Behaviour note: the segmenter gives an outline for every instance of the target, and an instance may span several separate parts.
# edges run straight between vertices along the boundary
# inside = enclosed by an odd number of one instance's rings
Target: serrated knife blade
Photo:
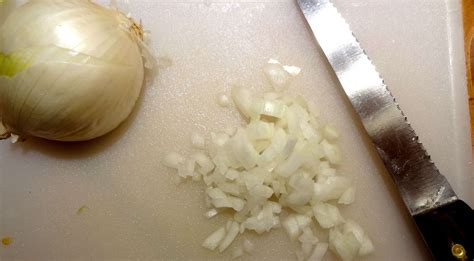
[[[470,207],[459,199],[444,176],[439,171],[430,158],[415,132],[374,66],[353,34],[349,26],[333,4],[328,0],[298,0],[299,5],[315,37],[351,103],[361,120],[365,129],[396,186],[409,212],[414,218],[420,232],[436,260],[471,260],[474,256],[474,214]]]

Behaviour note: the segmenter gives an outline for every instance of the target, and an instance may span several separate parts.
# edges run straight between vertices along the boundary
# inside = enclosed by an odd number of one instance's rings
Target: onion
[[[236,87],[238,88],[233,88],[232,91],[231,95],[233,100],[235,104],[239,110],[245,117],[249,118],[253,100],[252,93],[248,90],[244,88]]]
[[[180,165],[184,163],[185,162],[185,158],[179,154],[174,152],[167,154],[162,161],[162,164],[166,166],[174,169],[178,169]]]
[[[219,213],[216,209],[212,209],[210,210],[203,215],[209,219],[215,216]]]
[[[322,228],[330,228],[338,225],[343,223],[345,221],[344,220],[339,211],[337,207],[330,204],[324,203],[318,203],[314,205],[313,209],[314,215],[319,224]]]
[[[284,66],[274,59],[270,59],[267,65],[264,66],[263,70],[267,78],[270,82],[276,91],[280,92],[285,90],[288,86],[292,78],[300,73],[301,69],[295,66]]]
[[[225,227],[221,227],[213,233],[203,242],[202,246],[205,248],[212,250],[216,249],[219,245],[226,235],[226,231]]]
[[[261,121],[252,121],[247,127],[247,133],[248,137],[252,140],[267,140],[271,139],[274,135],[274,125],[275,124]]]
[[[333,141],[339,138],[339,134],[337,130],[332,126],[330,125],[326,125],[323,130],[323,134],[325,138],[331,141]]]
[[[347,220],[343,227],[343,232],[346,233],[353,233],[356,238],[360,242],[361,246],[359,250],[358,255],[366,255],[371,253],[374,251],[374,247],[372,242],[370,239],[359,224],[352,220]]]
[[[308,261],[322,261],[324,256],[326,253],[329,245],[327,244],[329,243],[322,242],[317,244],[313,252],[309,258],[308,257]]]
[[[282,223],[282,225],[289,237],[292,241],[295,241],[298,237],[300,233],[300,229],[296,220],[295,216],[291,215],[285,219]]]
[[[338,201],[339,204],[344,204],[346,205],[351,204],[354,202],[355,198],[355,188],[353,187],[349,187],[341,196]]]
[[[358,255],[361,245],[360,241],[358,241],[354,234],[355,233],[350,232],[346,233],[341,233],[338,229],[330,230],[329,240],[330,246],[341,258],[343,260],[352,260]]]
[[[192,177],[196,175],[195,172],[196,162],[195,160],[191,158],[192,159],[186,159],[184,164],[180,165],[178,168],[178,175],[183,178],[190,177]]]
[[[314,183],[314,188],[313,201],[326,201],[340,198],[346,191],[351,186],[351,182],[348,178],[339,176],[329,176],[324,182],[320,183]]]
[[[221,242],[219,246],[219,252],[223,252],[234,240],[239,232],[239,225],[237,222],[233,221],[229,221],[226,227],[226,233],[227,233],[223,240]]]
[[[192,157],[200,168],[197,170],[202,174],[207,174],[211,172],[214,168],[215,166],[209,158],[208,156],[201,152],[197,152],[192,155]]]
[[[334,144],[329,143],[327,140],[324,140],[320,143],[322,144],[325,156],[328,161],[333,164],[340,164],[342,160],[340,151],[338,146]]]
[[[114,129],[129,116],[140,93],[144,77],[144,60],[141,55],[147,56],[148,50],[142,41],[143,35],[142,27],[130,18],[114,9],[109,9],[89,1],[68,0],[64,1],[45,0],[41,1],[30,1],[12,11],[0,29],[0,119],[7,132],[4,136],[15,134],[22,137],[32,136],[61,141],[80,141],[92,139],[103,135]]]
[[[351,220],[346,220],[339,211],[337,205],[327,203],[330,201],[345,205],[353,203],[355,196],[355,189],[350,179],[338,173],[338,168],[342,161],[342,156],[337,143],[340,135],[333,125],[319,126],[319,112],[313,103],[307,101],[300,95],[294,97],[277,92],[266,93],[262,96],[256,95],[244,88],[234,88],[231,92],[234,103],[248,123],[238,128],[226,127],[224,131],[210,134],[210,140],[206,147],[193,145],[202,143],[205,138],[195,134],[191,136],[193,147],[200,150],[187,159],[171,153],[163,163],[178,169],[178,174],[186,178],[192,174],[192,178],[201,177],[206,185],[206,201],[210,210],[204,216],[211,218],[223,212],[229,212],[233,215],[226,225],[210,236],[202,245],[207,248],[225,251],[238,235],[248,230],[261,234],[282,226],[291,241],[299,242],[301,247],[295,252],[299,260],[321,260],[329,248],[344,259],[349,259],[368,254],[374,251],[374,246],[362,228]],[[298,73],[295,68],[283,66],[274,60],[266,68],[270,80],[279,87],[287,86],[286,78]],[[251,251],[254,246],[244,240],[243,245],[234,248],[233,256],[238,257]],[[312,231],[330,229],[328,244],[323,237],[318,238]]]
[[[226,107],[230,106],[230,100],[228,96],[224,94],[222,94],[218,96],[218,104],[222,107]]]
[[[287,107],[282,101],[276,100],[265,100],[259,112],[262,115],[278,118],[283,118],[287,108]]]

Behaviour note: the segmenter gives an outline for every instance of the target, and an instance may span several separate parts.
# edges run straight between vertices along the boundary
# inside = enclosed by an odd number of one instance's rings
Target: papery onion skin
[[[13,10],[0,29],[0,57],[15,57],[9,61],[0,59],[0,95],[0,117],[4,126],[9,132],[23,136],[34,136],[57,141],[82,141],[96,138],[113,130],[129,116],[140,94],[144,77],[144,68],[140,46],[141,28],[129,18],[116,10],[106,8],[86,0],[33,0]],[[15,63],[19,64],[25,68],[15,67]],[[7,69],[10,73],[1,74]]]

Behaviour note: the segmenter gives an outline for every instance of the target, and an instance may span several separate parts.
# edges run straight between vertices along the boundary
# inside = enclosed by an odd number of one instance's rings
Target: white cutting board
[[[148,1],[120,2],[152,32],[152,47],[158,55],[170,58],[173,65],[161,70],[155,80],[147,85],[132,117],[115,132],[95,141],[79,144],[61,144],[32,139],[22,144],[0,143],[0,237],[9,236],[14,239],[9,247],[0,246],[0,260],[62,260],[71,259],[98,260],[131,259],[190,260],[229,259],[231,250],[217,255],[200,247],[201,241],[224,222],[225,218],[206,219],[201,215],[205,211],[203,189],[200,184],[188,183],[177,186],[173,183],[174,173],[161,166],[159,160],[169,151],[189,152],[189,136],[192,132],[207,133],[212,130],[221,130],[228,124],[239,125],[240,120],[235,110],[219,108],[215,102],[217,93],[228,92],[231,84],[238,84],[262,91],[270,88],[263,78],[261,67],[269,58],[276,58],[285,63],[301,66],[304,72],[293,84],[290,92],[302,94],[318,103],[324,119],[330,119],[342,132],[341,144],[346,159],[340,171],[354,179],[358,189],[356,204],[342,209],[344,215],[359,221],[374,241],[376,252],[364,260],[428,260],[425,248],[389,179],[304,22],[295,2],[291,0],[271,1]],[[344,15],[393,92],[439,168],[447,177],[460,196],[473,206],[471,156],[463,50],[460,1],[406,0],[338,0],[334,2]],[[247,234],[258,250],[247,259],[264,260],[293,260],[295,247],[281,229],[261,236]],[[75,212],[83,205],[89,206],[80,216]]]

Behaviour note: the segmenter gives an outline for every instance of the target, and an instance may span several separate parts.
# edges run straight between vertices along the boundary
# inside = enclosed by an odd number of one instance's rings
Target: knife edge
[[[406,206],[412,215],[420,214],[438,206],[446,205],[456,200],[457,196],[444,176],[440,173],[423,146],[394,97],[385,84],[382,78],[354,35],[346,21],[330,1],[326,0],[297,0],[315,37],[335,72],[351,103],[362,120],[363,124],[399,191]]]

